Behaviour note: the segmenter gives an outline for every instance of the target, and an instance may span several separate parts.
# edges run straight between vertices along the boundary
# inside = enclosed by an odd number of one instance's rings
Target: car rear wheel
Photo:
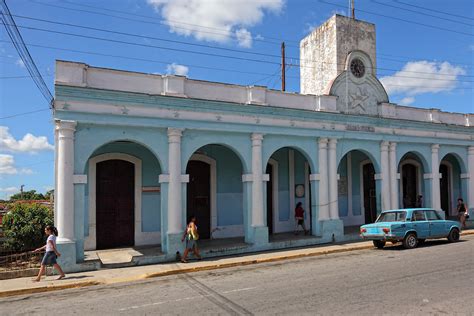
[[[373,243],[376,248],[381,249],[385,246],[386,242],[385,241],[375,240],[374,239]]]
[[[416,247],[418,243],[418,240],[415,234],[414,233],[410,233],[406,235],[403,241],[403,246],[407,249],[412,249]]]
[[[457,228],[453,228],[448,235],[448,237],[447,237],[449,242],[455,242],[459,241],[460,237],[460,234],[458,229]]]

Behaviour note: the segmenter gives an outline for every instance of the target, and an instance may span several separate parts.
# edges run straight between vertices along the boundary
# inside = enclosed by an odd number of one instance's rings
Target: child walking
[[[306,236],[309,232],[306,229],[304,221],[304,210],[302,207],[302,203],[300,202],[298,202],[295,209],[295,230],[294,234],[297,235],[298,233],[298,226],[302,226],[302,227]]]
[[[57,250],[56,245],[56,238],[58,234],[56,227],[47,225],[45,229],[45,232],[48,237],[47,241],[45,246],[35,249],[34,252],[38,252],[42,250],[46,251],[41,263],[41,267],[37,277],[32,281],[36,282],[40,282],[41,276],[45,273],[47,265],[53,265],[55,269],[59,272],[60,276],[56,280],[64,279],[65,275],[62,269],[57,263],[56,259],[61,255]]]

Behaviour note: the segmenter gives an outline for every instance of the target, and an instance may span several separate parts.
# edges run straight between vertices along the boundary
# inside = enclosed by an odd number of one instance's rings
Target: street
[[[394,315],[451,314],[472,315],[474,311],[474,236],[464,236],[460,243],[450,244],[445,240],[429,241],[424,246],[408,251],[399,246],[389,247],[382,250],[372,249],[317,257],[209,271],[152,279],[146,281],[110,286],[101,286],[0,299],[0,315],[30,314],[47,315],[96,315],[217,314],[298,314],[349,315],[390,314]]]

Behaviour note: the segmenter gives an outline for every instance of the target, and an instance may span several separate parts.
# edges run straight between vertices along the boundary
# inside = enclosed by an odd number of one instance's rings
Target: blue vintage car
[[[422,243],[427,239],[447,238],[451,242],[455,242],[459,240],[460,236],[460,223],[455,221],[445,220],[444,212],[426,208],[411,208],[405,209],[383,211],[378,217],[375,223],[364,225],[360,227],[360,234],[364,239],[373,240],[374,246],[380,249],[384,247],[386,242],[389,241],[394,243],[398,242],[402,242],[405,248],[415,248],[418,244]]]

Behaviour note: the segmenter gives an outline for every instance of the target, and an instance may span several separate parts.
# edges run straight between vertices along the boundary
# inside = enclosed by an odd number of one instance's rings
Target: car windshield
[[[392,222],[405,221],[406,219],[406,212],[404,211],[400,211],[402,212],[385,212],[380,215],[376,221],[377,222]]]

